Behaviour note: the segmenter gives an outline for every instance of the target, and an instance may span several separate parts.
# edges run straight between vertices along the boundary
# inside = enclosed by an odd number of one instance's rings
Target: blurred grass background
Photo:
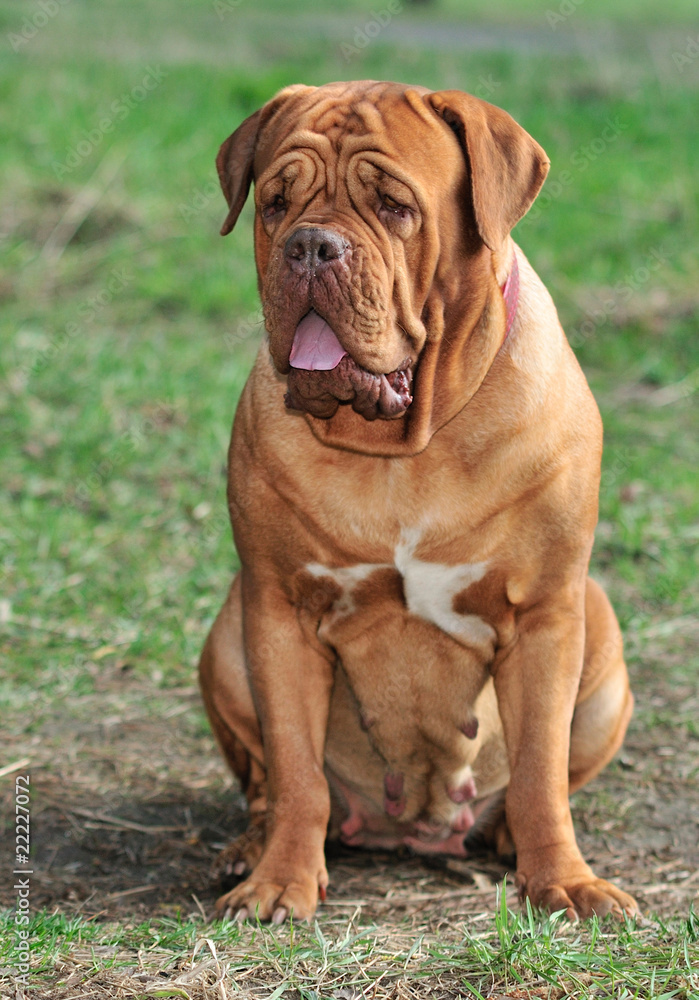
[[[261,333],[252,252],[250,205],[232,237],[217,236],[225,211],[213,169],[217,147],[239,122],[285,84],[369,77],[465,89],[504,107],[543,144],[553,163],[543,196],[514,234],[549,287],[602,409],[607,431],[600,528],[592,569],[607,583],[627,633],[632,659],[644,660],[644,635],[683,642],[696,595],[697,477],[699,458],[694,390],[699,385],[697,207],[699,49],[694,1],[605,3],[595,0],[402,3],[377,32],[369,25],[387,20],[385,0],[286,4],[279,0],[197,2],[145,0],[47,0],[43,7],[0,0],[0,76],[3,186],[0,225],[2,256],[0,562],[3,674],[7,704],[31,706],[26,726],[39,728],[56,695],[66,696],[93,683],[83,664],[96,655],[118,657],[165,687],[190,680],[198,652],[236,564],[224,504],[224,463],[232,415]]]

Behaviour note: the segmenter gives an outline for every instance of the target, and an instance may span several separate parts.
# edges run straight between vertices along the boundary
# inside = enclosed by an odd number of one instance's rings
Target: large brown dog
[[[328,883],[324,854],[326,835],[368,847],[407,844],[417,851],[466,855],[474,835],[489,836],[501,851],[516,848],[518,886],[535,904],[581,916],[636,911],[633,898],[592,874],[576,844],[567,795],[597,774],[620,746],[632,709],[619,629],[606,595],[586,574],[596,520],[602,434],[600,416],[543,285],[508,234],[536,198],[549,164],[541,147],[503,111],[461,92],[367,82],[289,87],[244,122],[222,146],[217,163],[230,212],[221,232],[230,232],[255,181],[255,257],[269,341],[261,350],[238,407],[230,450],[229,505],[242,568],[203,648],[200,670],[203,694],[216,736],[250,803],[251,829],[222,856],[231,871],[249,876],[217,903],[220,916],[311,917]]]

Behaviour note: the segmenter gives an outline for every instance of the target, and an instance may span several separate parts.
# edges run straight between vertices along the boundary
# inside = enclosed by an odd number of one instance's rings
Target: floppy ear
[[[257,140],[261,115],[260,109],[244,121],[222,145],[217,156],[216,165],[221,186],[230,210],[221,230],[221,235],[226,235],[231,232],[245,203],[253,176],[253,161]]]
[[[261,129],[288,99],[299,92],[314,89],[301,84],[286,87],[276,94],[264,107],[248,117],[222,145],[217,156],[216,165],[221,186],[229,207],[229,212],[221,230],[221,235],[226,235],[232,231],[245,202],[253,179],[253,162]]]
[[[425,96],[425,100],[455,133],[469,162],[473,205],[477,227],[482,240],[492,250],[497,250],[515,225],[529,209],[544,182],[549,166],[549,161],[543,149],[508,113],[486,102],[460,91],[441,91]]]

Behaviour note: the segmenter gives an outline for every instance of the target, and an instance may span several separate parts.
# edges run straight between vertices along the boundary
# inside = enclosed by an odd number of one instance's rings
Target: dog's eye
[[[278,193],[268,205],[264,207],[262,214],[265,219],[269,219],[277,215],[285,210],[286,204],[282,195]]]
[[[412,210],[406,205],[398,201],[390,195],[380,193],[380,203],[378,213],[379,218],[390,227],[400,223],[402,232],[403,224],[409,221],[413,215]]]
[[[390,211],[398,214],[402,214],[407,211],[406,206],[402,205],[389,195],[383,194],[381,197],[382,207],[384,207]]]

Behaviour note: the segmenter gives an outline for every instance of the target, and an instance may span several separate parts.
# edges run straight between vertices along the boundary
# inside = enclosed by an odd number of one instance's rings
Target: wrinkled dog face
[[[223,233],[234,225],[252,180],[255,184],[255,245],[260,289],[272,360],[280,373],[288,376],[287,405],[321,418],[332,417],[342,401],[369,420],[402,417],[411,405],[413,372],[427,340],[439,340],[450,303],[463,301],[469,263],[502,240],[536,194],[512,189],[508,199],[494,183],[490,207],[488,186],[476,192],[475,158],[497,178],[499,148],[489,131],[493,114],[503,118],[495,122],[510,143],[534,142],[503,112],[460,93],[455,96],[475,121],[468,151],[463,123],[464,109],[454,113],[442,96],[423,89],[381,82],[289,87],[248,120],[223,144],[217,164],[230,209]],[[539,189],[526,177],[518,186]],[[514,160],[508,148],[504,160]]]
[[[417,275],[434,268],[435,249],[434,186],[423,170],[429,145],[444,170],[445,144],[453,176],[466,176],[458,144],[422,101],[422,92],[414,91],[412,104],[405,99],[405,87],[377,83],[361,90],[341,84],[294,94],[266,125],[255,160],[256,247],[262,299],[272,358],[279,372],[288,374],[287,405],[323,417],[332,416],[342,400],[368,419],[401,417],[411,402],[412,371],[427,336],[421,317],[427,283]]]
[[[412,371],[426,334],[410,292],[415,284],[409,265],[421,257],[419,243],[425,241],[428,226],[426,198],[399,145],[410,109],[403,102],[387,101],[384,87],[349,101],[328,93],[304,95],[282,117],[276,135],[270,136],[264,168],[257,179],[255,197],[258,212],[257,241],[263,303],[272,356],[279,372],[289,373],[287,404],[322,418],[332,416],[342,400],[368,419],[401,417],[411,402]],[[415,129],[420,122],[407,122]]]

